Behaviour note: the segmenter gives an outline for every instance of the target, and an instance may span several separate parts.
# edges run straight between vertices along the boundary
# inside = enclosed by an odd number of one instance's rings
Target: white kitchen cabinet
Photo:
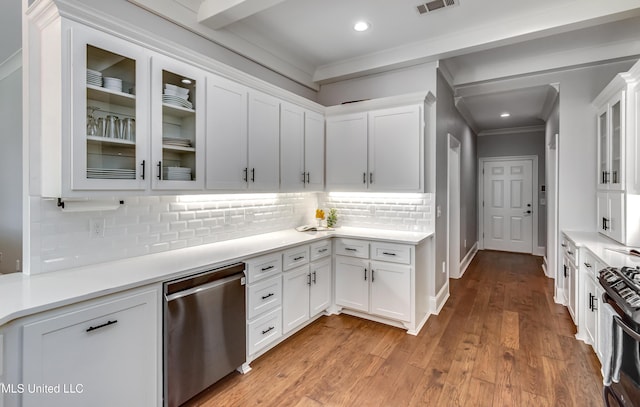
[[[365,191],[367,186],[367,113],[357,113],[343,116],[327,117],[326,122],[326,188],[333,191],[343,190],[348,191]]]
[[[284,102],[281,107],[280,130],[280,191],[322,190],[324,186],[324,116],[312,112],[306,111],[300,107]]]
[[[60,393],[23,392],[22,406],[63,405],[68,406],[115,405],[157,406],[161,403],[160,369],[160,305],[158,288],[151,288],[123,294],[50,312],[24,324],[23,329],[23,375],[22,380],[23,384],[60,386]]]
[[[152,188],[163,190],[196,190],[204,188],[205,120],[205,95],[206,91],[205,72],[180,61],[159,55],[153,55],[151,64],[152,68],[151,74],[152,118],[151,126],[152,142]],[[188,91],[187,100],[174,94]]]
[[[253,356],[268,348],[268,346],[274,344],[278,339],[282,337],[282,307],[277,308],[251,321],[248,321],[247,336],[248,340],[247,349],[247,364],[251,361]]]
[[[636,63],[628,72],[618,74],[601,92],[592,103],[598,112],[597,121],[598,140],[597,177],[597,220],[598,230],[603,234],[627,246],[640,246],[640,182],[640,168],[637,164],[640,153],[640,121],[640,94],[638,83],[640,76],[640,63]]]
[[[596,282],[595,282],[594,277],[590,270],[583,273],[584,290],[582,299],[584,302],[581,306],[584,311],[583,321],[584,325],[584,331],[586,335],[586,342],[592,345],[595,349],[597,335],[598,307],[599,298],[597,296]]]
[[[326,183],[328,189],[333,190],[400,192],[418,192],[422,190],[423,180],[423,128],[422,107],[418,105],[405,106],[354,113],[346,115],[328,116],[326,122]]]
[[[332,279],[331,257],[326,257],[322,260],[310,263],[310,288],[309,309],[310,317],[313,317],[327,310],[331,305]]]
[[[336,305],[353,310],[410,324],[412,317],[411,305],[412,297],[412,282],[413,262],[411,253],[408,258],[408,264],[398,264],[406,261],[402,254],[411,252],[410,246],[380,242],[368,242],[350,239],[335,239],[335,279]],[[376,259],[383,255],[385,261],[369,260],[369,246]],[[367,254],[364,259],[363,253]]]
[[[249,190],[262,191],[277,191],[279,187],[279,159],[280,101],[276,98],[257,91],[249,91],[248,117],[248,155],[247,182]]]
[[[422,147],[421,126],[421,107],[417,105],[373,111],[368,114],[368,149],[368,184],[369,190],[389,192],[397,191],[406,192],[418,192],[421,188],[421,151]]]
[[[251,320],[257,316],[278,307],[282,304],[282,280],[279,274],[270,278],[262,280],[257,283],[248,285],[247,288],[247,319]]]
[[[368,260],[337,255],[335,258],[335,299],[336,305],[364,312],[369,312],[369,264]]]
[[[308,264],[283,273],[283,332],[285,334],[310,319],[309,305],[311,278]]]
[[[207,123],[206,146],[206,188],[217,190],[241,190],[247,188],[247,178],[248,158],[247,154],[248,144],[247,126],[248,88],[234,82],[212,75],[207,80]]]
[[[597,210],[598,228],[599,232],[619,242],[623,242],[626,236],[625,232],[626,224],[624,220],[625,208],[625,195],[623,192],[613,191],[608,192],[600,190],[597,194]]]
[[[560,284],[562,288],[562,303],[567,306],[570,314],[577,326],[579,319],[577,303],[578,288],[578,271],[577,273],[578,251],[574,242],[563,234],[561,246],[562,246],[562,266],[560,279],[562,280]]]
[[[603,105],[598,113],[598,189],[606,189],[619,190],[623,189],[625,172],[623,171],[624,165],[625,138],[624,133],[625,129],[623,125],[625,108],[624,104],[625,98],[625,91],[619,91]]]
[[[370,265],[371,273],[370,288],[370,313],[393,319],[404,321],[410,321],[411,281],[411,266],[376,261],[372,261]]]
[[[305,190],[310,191],[321,191],[324,189],[325,165],[325,119],[323,115],[307,110],[305,114],[304,165],[305,179]]]

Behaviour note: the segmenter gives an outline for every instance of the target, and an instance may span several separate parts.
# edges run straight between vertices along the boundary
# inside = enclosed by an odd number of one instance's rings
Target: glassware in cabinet
[[[192,67],[182,65],[177,61],[158,58],[159,68],[153,79],[154,116],[152,120],[154,139],[154,161],[156,166],[153,187],[157,189],[199,189],[204,185],[203,157],[204,119],[203,114],[204,88],[204,74]]]
[[[75,102],[73,106],[74,127],[72,145],[71,167],[72,179],[71,190],[118,190],[145,189],[147,147],[146,140],[148,132],[146,126],[148,97],[143,97],[148,91],[148,61],[149,55],[145,49],[108,35],[82,26],[73,31],[73,67],[80,68],[72,71],[72,84]]]

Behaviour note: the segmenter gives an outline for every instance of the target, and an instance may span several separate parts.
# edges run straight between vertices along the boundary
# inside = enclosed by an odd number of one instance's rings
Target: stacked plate
[[[192,109],[193,107],[192,103],[188,101],[189,93],[189,89],[180,87],[170,84],[165,84],[165,87],[163,95],[163,103],[176,106]]]
[[[185,167],[164,167],[163,179],[168,180],[177,180],[190,181],[192,180],[191,173],[192,172],[191,168]]]
[[[94,179],[135,179],[136,174],[134,169],[120,169],[98,168],[87,168],[87,178]]]
[[[102,73],[98,71],[90,69],[87,69],[86,78],[87,84],[93,86],[102,87],[102,79],[103,81]]]
[[[103,78],[104,88],[118,92],[122,92],[122,80],[118,78],[109,77],[105,77]]]
[[[192,147],[192,142],[188,139],[182,138],[168,137],[164,136],[166,137],[163,137],[163,145],[175,146],[182,147]]]

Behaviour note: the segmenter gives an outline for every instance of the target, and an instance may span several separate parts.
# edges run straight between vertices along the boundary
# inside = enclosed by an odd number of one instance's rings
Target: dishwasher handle
[[[240,284],[245,285],[245,278],[243,273],[239,273],[209,283],[197,286],[170,294],[169,295],[165,294],[165,298],[166,302],[170,302],[174,300],[198,293],[203,292],[240,279],[242,280]]]

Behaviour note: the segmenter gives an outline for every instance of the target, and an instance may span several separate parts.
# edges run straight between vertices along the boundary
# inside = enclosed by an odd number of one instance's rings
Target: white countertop
[[[66,305],[137,287],[169,280],[181,276],[228,264],[262,254],[332,237],[356,238],[414,245],[420,244],[433,235],[432,233],[394,231],[364,228],[341,227],[333,231],[315,232],[298,232],[293,229],[269,233],[204,245],[65,270],[30,276],[19,273],[0,276],[0,326],[18,318]]]
[[[640,257],[631,256],[616,252],[608,249],[630,249],[596,232],[566,231],[562,232],[575,243],[577,247],[585,247],[608,266],[615,267],[632,266],[630,267],[640,266]]]

